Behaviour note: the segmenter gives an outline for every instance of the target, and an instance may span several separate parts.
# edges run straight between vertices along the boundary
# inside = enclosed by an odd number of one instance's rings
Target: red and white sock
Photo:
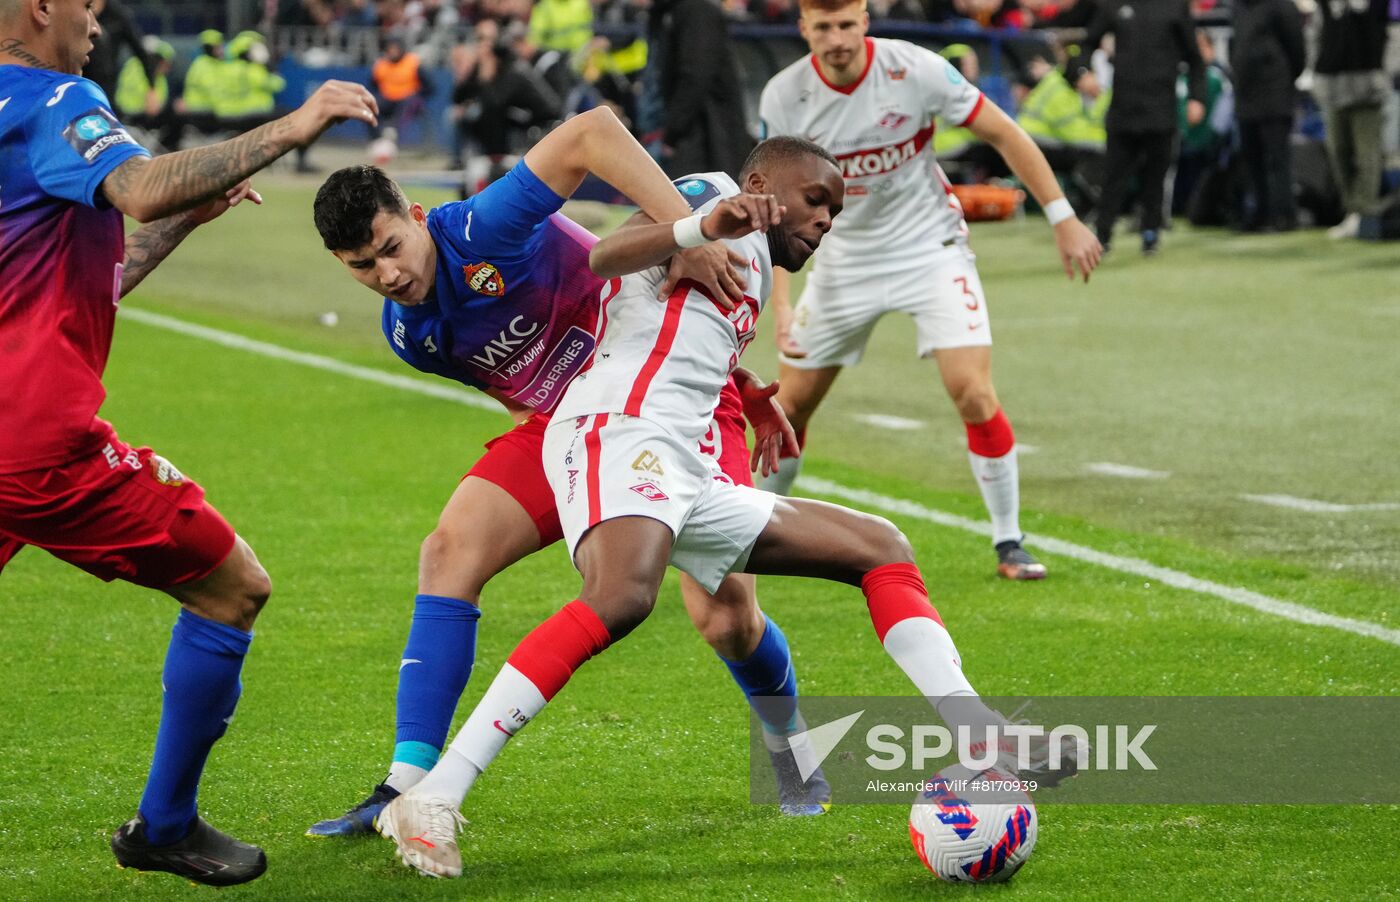
[[[951,726],[967,725],[979,728],[989,723],[1001,723],[1001,717],[982,703],[963,672],[957,650],[937,611],[930,602],[922,576],[915,564],[893,563],[874,568],[863,577],[862,584],[873,626],[887,653],[912,681],[922,695],[931,699],[942,717]]]
[[[602,651],[612,642],[608,630],[594,611],[582,602],[575,599],[537,627],[520,642],[432,771],[412,791],[413,795],[448,799],[458,808],[474,782],[502,750],[508,739],[535,717],[585,662]]]
[[[992,521],[994,544],[1011,540],[1019,541],[1023,536],[1019,526],[1019,476],[1014,434],[1010,423],[1000,407],[992,418],[980,424],[966,423],[970,464]]]

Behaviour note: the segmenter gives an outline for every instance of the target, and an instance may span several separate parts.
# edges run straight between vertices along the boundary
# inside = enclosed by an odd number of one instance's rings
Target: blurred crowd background
[[[148,143],[166,151],[250,128],[298,104],[327,77],[366,82],[381,100],[381,127],[339,126],[330,137],[362,148],[368,159],[434,169],[469,193],[500,173],[557,121],[597,105],[610,105],[671,173],[735,168],[759,133],[757,96],[770,76],[807,52],[797,31],[797,0],[210,0],[203,2],[96,0],[105,34],[86,73],[104,87],[129,123],[144,130]],[[1042,147],[1081,215],[1105,209],[1109,228],[1120,209],[1135,209],[1144,230],[1161,216],[1255,232],[1325,225],[1336,238],[1400,236],[1400,55],[1400,0],[1049,0],[868,0],[874,35],[907,39],[940,53],[1018,120]],[[1125,4],[1180,5],[1191,44],[1160,59],[1121,59],[1114,37],[1111,22]],[[940,161],[959,185],[1016,186],[998,157],[966,131],[938,122],[934,145]],[[1180,75],[1167,122],[1131,121],[1133,79],[1114,76],[1154,65],[1174,66]],[[970,217],[1008,215],[1001,202],[980,208],[971,192]],[[302,155],[295,165],[313,171],[316,163]]]

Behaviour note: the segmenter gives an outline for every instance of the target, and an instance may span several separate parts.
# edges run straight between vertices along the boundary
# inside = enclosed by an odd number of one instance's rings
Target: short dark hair
[[[740,175],[741,182],[752,172],[759,169],[771,170],[804,156],[813,156],[823,160],[840,170],[840,164],[830,152],[816,143],[801,137],[789,135],[768,138],[758,143],[750,153],[744,163]]]
[[[355,250],[369,244],[373,237],[373,220],[382,211],[402,216],[408,212],[408,201],[399,186],[381,169],[367,164],[343,168],[333,173],[319,189],[313,207],[315,224],[327,249],[333,251]]]

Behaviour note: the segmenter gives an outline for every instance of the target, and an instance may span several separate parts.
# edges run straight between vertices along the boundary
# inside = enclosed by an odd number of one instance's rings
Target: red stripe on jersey
[[[688,284],[680,284],[667,300],[667,309],[654,346],[636,379],[627,400],[623,413],[630,416],[639,416],[646,392],[670,351],[677,333],[686,296],[693,287]]]
[[[912,159],[926,148],[935,130],[930,124],[905,141],[872,148],[859,149],[835,155],[841,168],[843,177],[847,179],[865,176],[887,174]]]
[[[972,110],[963,122],[958,127],[965,128],[970,126],[978,116],[983,108],[986,99],[984,94],[979,94],[978,98]]]
[[[601,520],[600,460],[601,452],[600,430],[607,424],[608,414],[597,414],[594,419],[592,426],[585,435],[585,452],[587,456],[586,475],[589,527],[597,525]]]
[[[855,91],[862,83],[872,67],[876,48],[873,38],[866,37],[865,41],[866,63],[859,77],[849,85],[839,86],[832,83],[828,80],[822,70],[815,54],[810,57],[812,65],[821,81],[829,88],[842,94],[849,95]]]

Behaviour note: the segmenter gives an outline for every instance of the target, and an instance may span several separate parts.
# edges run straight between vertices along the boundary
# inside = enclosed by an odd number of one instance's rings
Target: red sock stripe
[[[563,687],[580,666],[606,648],[611,640],[608,630],[593,610],[579,600],[574,600],[543,622],[524,638],[509,657],[508,663],[532,682],[547,700],[551,700]]]
[[[600,466],[601,447],[600,430],[607,424],[608,414],[598,414],[595,418],[591,428],[585,435],[585,453],[587,458],[585,479],[587,492],[589,524],[590,528],[598,524],[602,517],[601,507]]]
[[[669,298],[666,311],[653,348],[635,381],[622,413],[631,416],[640,416],[643,402],[648,388],[667,357],[674,343],[686,298],[691,286],[684,279]]]
[[[879,640],[883,643],[885,636],[894,625],[904,620],[916,617],[928,618],[942,624],[939,614],[930,602],[925,584],[916,565],[907,563],[892,563],[872,569],[862,578],[862,589],[867,599],[870,616]]]
[[[982,457],[997,458],[1004,456],[1010,452],[1014,446],[1015,440],[1011,424],[1000,407],[994,416],[985,422],[977,424],[965,423],[969,449],[973,453]]]

